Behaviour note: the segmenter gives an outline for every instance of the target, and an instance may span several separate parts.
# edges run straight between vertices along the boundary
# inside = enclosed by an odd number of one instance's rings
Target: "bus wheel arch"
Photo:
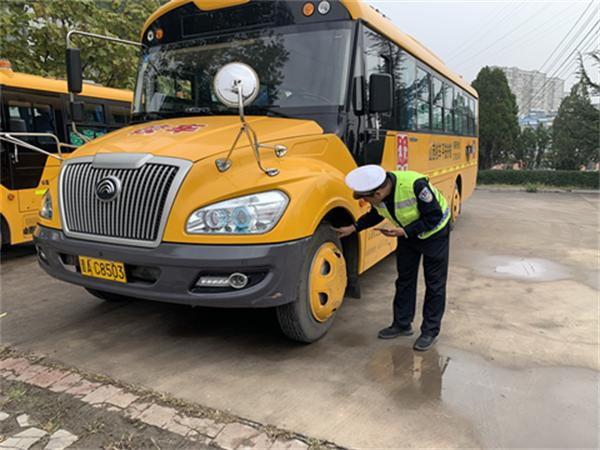
[[[0,214],[0,248],[5,246],[6,245],[10,245],[11,241],[10,230],[8,223],[4,217],[4,216]]]
[[[451,216],[451,224],[453,227],[461,213],[462,207],[462,178],[459,174],[456,179],[453,187],[453,191],[450,204]]]

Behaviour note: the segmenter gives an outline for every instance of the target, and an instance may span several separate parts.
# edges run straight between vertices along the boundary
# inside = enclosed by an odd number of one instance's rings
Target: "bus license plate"
[[[80,269],[82,274],[86,276],[98,278],[115,281],[123,283],[127,282],[125,271],[125,267],[123,263],[88,257],[83,256],[79,256]]]

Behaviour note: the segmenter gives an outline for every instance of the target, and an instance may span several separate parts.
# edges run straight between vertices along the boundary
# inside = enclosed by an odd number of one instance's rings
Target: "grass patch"
[[[538,191],[538,186],[535,184],[530,183],[525,186],[525,190],[526,192],[535,193]]]
[[[28,389],[18,386],[12,386],[7,390],[6,395],[5,393],[8,402],[19,402],[20,400],[24,398],[27,393]]]

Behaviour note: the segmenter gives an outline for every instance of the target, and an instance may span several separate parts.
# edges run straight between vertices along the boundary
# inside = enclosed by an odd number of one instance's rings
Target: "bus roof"
[[[17,72],[7,69],[0,69],[0,86],[8,86],[45,92],[68,93],[67,82],[65,81]],[[133,99],[133,93],[128,90],[124,90],[105,87],[84,82],[83,87],[83,92],[78,95],[127,102],[131,103]]]
[[[347,9],[354,20],[362,20],[423,62],[478,99],[477,91],[460,76],[451,70],[431,51],[411,36],[401,31],[386,17],[362,0],[339,0]],[[151,15],[145,23],[142,30],[142,36],[150,25],[158,18],[170,11],[185,4],[193,2],[200,10],[207,11],[239,5],[247,3],[252,0],[172,0],[162,6]]]

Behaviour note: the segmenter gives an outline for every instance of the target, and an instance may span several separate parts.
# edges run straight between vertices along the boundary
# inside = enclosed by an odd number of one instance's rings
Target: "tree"
[[[513,161],[522,163],[523,167],[529,169],[534,167],[537,144],[536,132],[530,128],[525,128],[520,132],[513,154]]]
[[[543,124],[539,124],[535,132],[536,136],[536,154],[533,168],[540,168],[545,162],[545,157],[551,143],[551,129],[547,129]]]
[[[578,71],[582,82],[590,91],[592,95],[596,96],[600,95],[600,83],[594,82],[589,75],[585,67],[583,57],[580,53],[578,57],[579,63],[579,67]],[[594,66],[600,67],[600,51],[595,51],[587,54],[593,60],[592,62]]]
[[[0,2],[0,56],[11,60],[14,70],[39,75],[60,78],[65,78],[65,41],[67,32],[74,29],[119,37],[139,42],[141,29],[145,21],[165,0],[146,0],[142,1],[124,0],[12,0],[7,2]],[[112,87],[132,88],[134,84],[137,61],[136,55],[139,50],[133,47],[114,44],[75,36],[77,46],[81,47],[84,78]]]
[[[599,112],[591,103],[586,85],[581,81],[571,88],[570,94],[562,100],[558,113],[554,121],[552,137],[553,144],[552,161],[554,169],[577,170],[582,165],[598,161],[600,122]]]
[[[519,129],[517,115],[518,109],[515,96],[510,90],[505,74],[499,69],[493,69],[486,66],[480,70],[472,84],[479,94],[480,144],[480,153],[479,164],[481,169],[487,169],[499,162],[505,162],[515,150],[519,133]]]

